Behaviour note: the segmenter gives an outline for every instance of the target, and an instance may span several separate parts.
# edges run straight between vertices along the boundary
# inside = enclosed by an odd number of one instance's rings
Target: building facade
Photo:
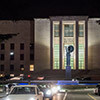
[[[16,36],[14,36],[8,40],[6,40],[0,43],[0,75],[2,76],[6,74],[7,75],[12,75],[10,76],[19,75],[25,73],[27,74],[34,71],[34,67],[33,62],[34,58],[33,53],[34,52],[33,49],[33,25],[32,25],[33,23],[29,21],[16,21],[2,20],[4,21],[0,21],[0,34],[15,34],[20,33]]]
[[[87,70],[88,68],[88,38],[87,40],[88,34],[88,17],[86,16],[73,16],[67,17],[69,16],[62,17],[64,16],[57,17],[57,16],[55,17],[50,17],[50,19],[35,19],[34,23],[35,25],[35,55],[38,55],[34,57],[37,57],[39,57],[37,61],[37,59],[37,58],[35,59],[35,66],[39,66],[36,62],[36,61],[42,62],[40,64],[41,68],[43,68],[43,66],[47,66],[46,68],[54,70],[64,70],[66,67],[66,48],[71,45],[74,47],[74,52],[71,53],[71,69],[75,70],[79,69],[82,70]],[[43,61],[45,65],[42,66],[42,63]],[[41,49],[41,46],[44,47],[44,49]],[[48,56],[44,59],[42,58],[46,56]],[[37,37],[41,36],[40,37],[40,38]],[[38,45],[42,45],[40,46]],[[42,55],[41,53],[42,51]],[[42,56],[39,56],[40,55]]]
[[[0,74],[1,76],[7,74],[14,75],[27,74],[25,75],[31,74],[35,72],[38,72],[46,70],[65,70],[66,66],[66,48],[71,45],[74,47],[74,51],[71,54],[71,69],[74,70],[86,70],[99,69],[100,61],[99,62],[100,57],[98,53],[100,49],[100,18],[90,18],[87,16],[53,16],[55,17],[43,18],[34,18],[34,20],[26,20],[12,21],[6,20],[0,21],[0,34],[13,34],[20,33],[16,36],[15,36],[8,40],[4,41],[0,43]]]

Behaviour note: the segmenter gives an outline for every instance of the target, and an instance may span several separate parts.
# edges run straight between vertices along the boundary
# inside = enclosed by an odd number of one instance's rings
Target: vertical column
[[[53,21],[51,21],[50,28],[50,34],[51,32],[50,37],[50,69],[53,69]]]
[[[76,35],[75,39],[76,39],[75,43],[76,53],[75,51],[76,59],[75,57],[76,61],[76,71],[78,68],[78,38],[79,30],[78,32],[79,28],[78,25],[78,21],[76,21]]]
[[[88,26],[88,20],[86,20],[85,23],[85,68],[87,71],[88,67],[88,30],[87,32]]]
[[[62,60],[63,55],[61,54],[63,54],[62,50],[63,46],[62,42],[63,38],[62,33],[62,21],[60,21],[60,33],[59,31],[60,37],[60,44],[59,42],[60,46],[60,69],[62,69],[63,63],[63,58]]]

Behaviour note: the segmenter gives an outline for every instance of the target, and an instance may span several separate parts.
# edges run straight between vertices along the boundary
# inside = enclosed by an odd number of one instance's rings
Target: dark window
[[[14,60],[14,55],[10,55],[10,60]]]
[[[34,55],[32,54],[30,54],[30,60],[34,60]]]
[[[10,45],[10,49],[13,50],[14,50],[14,43],[11,43]]]
[[[24,60],[24,54],[20,54],[20,60]]]
[[[1,54],[0,56],[0,60],[4,60],[5,59],[4,54]]]
[[[1,71],[4,71],[4,65],[1,65],[0,68]]]
[[[20,65],[20,70],[23,71],[24,69],[24,65]]]
[[[24,43],[21,43],[20,46],[20,50],[24,50]]]
[[[14,65],[10,65],[10,71],[14,71]]]
[[[5,44],[3,42],[1,45],[1,50],[4,50],[5,48]]]
[[[34,49],[34,47],[33,43],[30,43],[30,49]]]

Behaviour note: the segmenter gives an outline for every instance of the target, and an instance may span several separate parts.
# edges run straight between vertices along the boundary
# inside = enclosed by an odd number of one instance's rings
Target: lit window
[[[79,37],[83,37],[84,35],[84,23],[79,23]]]
[[[34,65],[30,65],[30,71],[34,71]]]
[[[55,37],[59,37],[59,24],[54,24],[54,35]]]
[[[84,45],[83,44],[79,44],[79,69],[84,69]]]
[[[64,27],[64,37],[73,37],[74,33],[74,24],[65,24]]]
[[[60,45],[56,44],[54,46],[54,69],[59,69],[59,46]]]

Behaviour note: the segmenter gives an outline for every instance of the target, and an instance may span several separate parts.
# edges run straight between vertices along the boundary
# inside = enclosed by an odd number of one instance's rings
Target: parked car
[[[94,91],[95,94],[100,96],[100,85],[97,85]]]
[[[20,86],[16,86],[12,87],[10,93],[8,94],[9,95],[2,99],[3,100],[43,100],[43,94],[39,89],[37,86],[38,85],[18,85]]]

